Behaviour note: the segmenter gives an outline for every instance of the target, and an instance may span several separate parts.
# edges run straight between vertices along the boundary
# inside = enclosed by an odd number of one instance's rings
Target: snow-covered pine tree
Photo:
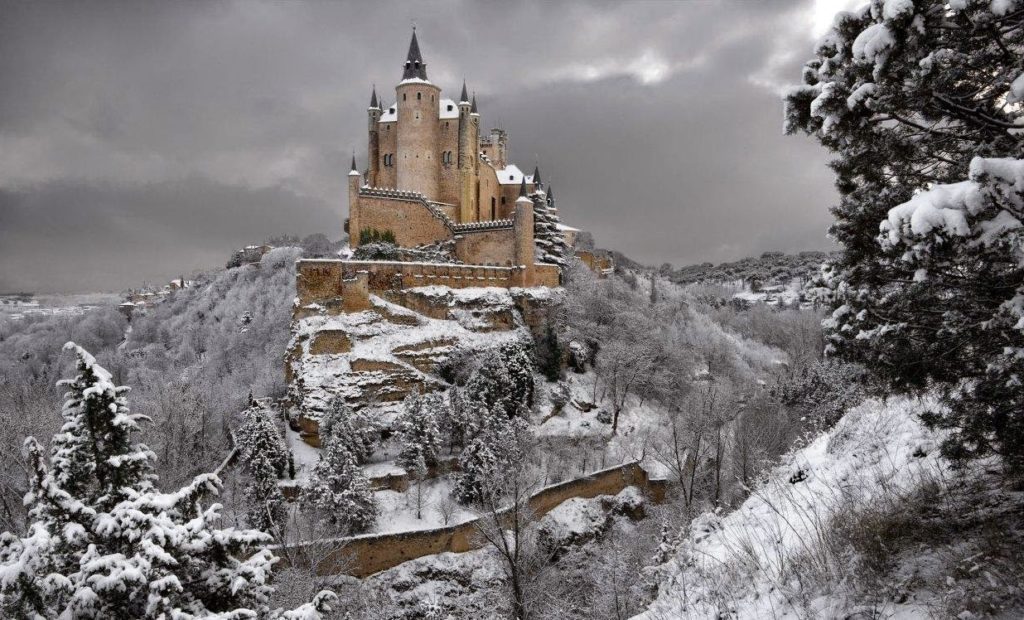
[[[565,266],[573,252],[566,242],[565,236],[560,227],[561,221],[554,200],[554,196],[549,187],[547,193],[541,190],[534,192],[530,197],[534,204],[534,223],[535,257],[540,262]]]
[[[31,522],[23,538],[7,532],[0,535],[0,608],[8,618],[268,618],[315,619],[337,598],[327,590],[317,595],[313,602],[288,612],[269,609],[270,575],[275,558],[263,547],[270,537],[255,530],[217,529],[221,505],[203,506],[203,499],[220,491],[220,482],[215,474],[202,474],[177,492],[157,492],[152,467],[153,453],[130,440],[142,417],[130,413],[124,399],[125,388],[114,386],[108,373],[85,351],[70,342],[65,348],[76,352],[79,376],[65,384],[71,388],[64,410],[65,425],[51,444],[51,469],[47,469],[39,442],[29,437],[24,444],[31,477],[27,498]],[[92,481],[78,477],[91,474]]]
[[[251,455],[246,464],[246,469],[251,481],[245,488],[246,523],[252,527],[274,535],[284,523],[286,518],[285,499],[278,484],[278,473],[268,455],[258,452]]]
[[[286,474],[288,465],[288,451],[278,428],[272,418],[273,414],[258,402],[254,402],[243,414],[244,421],[236,434],[243,462],[251,463],[258,454],[264,456],[272,466],[276,476],[280,478]]]
[[[358,533],[366,530],[375,522],[378,511],[368,480],[359,467],[355,456],[344,441],[329,441],[312,473],[309,485],[304,494],[305,500],[321,513],[328,521],[347,533]]]
[[[944,386],[946,410],[930,415],[930,421],[955,429],[945,447],[948,456],[972,457],[994,452],[1004,455],[1012,466],[1024,467],[1024,393],[1018,381],[1024,373],[1024,271],[1021,266],[1022,176],[1024,101],[1024,13],[1015,2],[874,0],[861,11],[838,14],[833,29],[821,41],[803,71],[803,85],[792,89],[786,99],[786,129],[814,134],[837,156],[831,165],[838,175],[840,198],[831,232],[843,244],[844,253],[819,282],[829,289],[834,312],[826,324],[831,350],[876,371],[898,389],[923,389],[933,385]]]
[[[440,453],[441,439],[437,421],[437,414],[443,407],[443,396],[434,393],[423,395],[412,393],[403,402],[403,412],[398,424],[398,441],[401,447],[395,463],[409,472],[421,465],[428,467],[437,464]]]
[[[504,412],[507,417],[525,416],[533,404],[534,394],[534,364],[526,345],[518,340],[503,344],[497,351],[489,352],[462,390],[462,396],[471,406],[478,405],[488,411],[493,411],[497,408]]]
[[[129,490],[143,492],[152,490],[155,477],[151,468],[155,456],[145,445],[132,443],[131,434],[139,430],[138,423],[150,418],[129,412],[125,396],[130,388],[123,386],[115,386],[109,373],[97,364],[91,354],[69,342],[64,348],[75,352],[77,375],[75,379],[58,381],[58,386],[69,388],[62,411],[63,425],[51,442],[51,467],[57,484],[73,497],[100,509],[106,509],[123,499]]]
[[[494,487],[494,482],[519,465],[524,457],[523,442],[526,431],[526,422],[520,418],[509,418],[499,409],[484,416],[482,428],[468,443],[459,456],[459,472],[455,478],[455,483],[452,493],[459,502],[464,504],[479,503]]]
[[[363,411],[354,411],[346,405],[342,399],[338,398],[332,404],[330,409],[320,422],[319,432],[322,444],[339,443],[344,444],[346,449],[355,457],[358,463],[364,463],[373,452],[380,438],[380,429],[375,421]]]

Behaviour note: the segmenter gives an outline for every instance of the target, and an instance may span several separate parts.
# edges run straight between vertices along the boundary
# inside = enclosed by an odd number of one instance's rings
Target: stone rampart
[[[475,520],[435,529],[350,537],[337,539],[327,544],[323,541],[310,544],[308,552],[321,553],[325,546],[330,548],[318,564],[318,575],[332,575],[344,572],[357,577],[365,577],[420,557],[447,552],[459,553],[481,548]],[[664,486],[650,479],[638,462],[632,462],[543,488],[529,498],[529,505],[538,519],[569,498],[591,498],[603,495],[615,495],[630,486],[637,486],[654,502],[664,501]],[[300,553],[304,551],[301,546],[289,550]],[[287,564],[287,559],[283,556],[281,564]]]
[[[535,285],[526,281],[526,270],[521,267],[502,267],[440,263],[422,263],[379,261],[352,261],[332,259],[300,259],[297,263],[296,291],[299,308],[315,304],[352,311],[365,308],[367,295],[372,292],[395,291],[411,288],[437,285],[456,289],[474,287],[494,287],[507,288]],[[557,267],[553,266],[555,278],[545,277],[543,285],[557,286]],[[542,270],[534,270],[534,273],[547,274]]]

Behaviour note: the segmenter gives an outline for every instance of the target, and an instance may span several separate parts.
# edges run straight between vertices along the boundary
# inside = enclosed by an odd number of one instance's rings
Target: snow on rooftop
[[[458,105],[454,100],[446,98],[439,99],[439,117],[441,120],[452,119],[457,119],[459,115]],[[383,109],[379,122],[381,123],[397,121],[397,102]]]
[[[451,99],[444,98],[439,100],[439,119],[455,119],[459,117],[458,105]]]
[[[532,175],[527,176],[514,164],[508,164],[506,167],[500,170],[496,171],[499,183],[503,185],[514,184],[521,184],[525,176],[525,178],[527,183],[532,183]]]
[[[409,84],[417,84],[434,85],[428,80],[416,77],[403,79],[401,82],[399,82],[398,86]]]

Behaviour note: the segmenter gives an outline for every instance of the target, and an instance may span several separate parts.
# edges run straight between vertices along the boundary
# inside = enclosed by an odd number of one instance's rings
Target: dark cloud
[[[633,2],[528,3],[451,1],[431,3],[220,2],[0,3],[0,255],[0,289],[112,290],[224,262],[231,248],[272,234],[325,232],[340,236],[348,153],[354,147],[365,162],[365,111],[371,82],[387,97],[400,74],[411,21],[415,20],[431,78],[452,95],[464,76],[479,95],[485,128],[498,123],[509,131],[513,157],[525,168],[539,158],[546,178],[555,184],[564,220],[594,232],[598,241],[649,263],[719,261],[775,249],[792,250],[826,247],[827,208],[834,198],[825,154],[808,138],[782,136],[777,85],[795,79],[811,44],[811,2]]]

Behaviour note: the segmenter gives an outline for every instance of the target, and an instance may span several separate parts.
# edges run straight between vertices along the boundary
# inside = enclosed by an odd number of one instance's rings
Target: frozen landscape
[[[777,2],[272,3],[0,2],[0,561],[0,617],[16,619],[289,620],[834,620],[1011,619],[1024,612],[1024,0],[799,0]]]

